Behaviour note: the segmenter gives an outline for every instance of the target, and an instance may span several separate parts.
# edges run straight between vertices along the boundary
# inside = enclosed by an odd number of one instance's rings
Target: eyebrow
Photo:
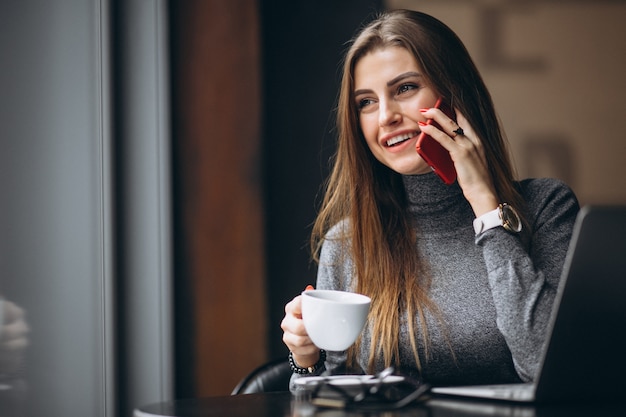
[[[387,82],[387,86],[389,87],[396,84],[401,81],[407,78],[416,77],[421,78],[422,76],[421,74],[417,72],[412,71],[410,72],[404,73]]]
[[[414,71],[410,71],[399,75],[394,78],[386,83],[388,88],[390,87],[404,80],[404,79],[413,77],[422,78],[422,74]],[[359,96],[357,95],[369,93],[373,90],[367,89],[354,90],[354,96]]]

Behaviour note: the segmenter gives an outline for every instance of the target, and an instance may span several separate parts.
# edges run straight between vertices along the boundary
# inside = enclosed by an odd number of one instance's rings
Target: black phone
[[[418,138],[416,146],[416,151],[428,164],[439,177],[448,185],[453,183],[456,179],[456,169],[448,151],[438,142],[430,136],[422,132]],[[449,105],[440,97],[434,107],[438,108],[445,114],[452,119],[456,121],[455,113]],[[427,123],[441,129],[440,125],[432,119],[428,119]]]

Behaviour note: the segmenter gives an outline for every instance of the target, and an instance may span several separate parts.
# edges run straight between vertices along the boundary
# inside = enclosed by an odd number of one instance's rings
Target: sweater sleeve
[[[511,352],[515,368],[522,380],[530,381],[535,378],[540,364],[541,354],[554,302],[579,205],[574,193],[564,183],[554,180],[531,180],[522,183],[522,194],[526,201],[525,213],[530,229],[525,231],[530,240],[525,244],[522,238],[523,234],[517,235],[509,233],[502,228],[489,229],[476,237],[476,244],[482,248],[497,316],[496,322]]]
[[[316,289],[348,291],[351,281],[352,264],[348,256],[343,256],[341,241],[336,239],[341,227],[345,226],[345,223],[341,223],[330,230],[324,242],[321,250],[317,276]],[[290,391],[295,393],[300,389],[295,381],[300,378],[305,378],[308,376],[317,376],[321,374],[338,374],[345,373],[345,367],[347,356],[346,351],[337,352],[333,351],[327,351],[325,364],[315,374],[307,375],[292,374],[290,381]]]
[[[353,264],[348,252],[348,249],[345,245],[345,241],[339,238],[344,228],[348,227],[347,220],[334,226],[328,233],[321,250],[318,268],[316,288],[329,290],[352,291]],[[332,374],[339,374],[347,372],[346,367],[347,351],[327,351],[327,357],[325,365],[325,369]],[[362,373],[362,370],[351,370],[351,373]]]

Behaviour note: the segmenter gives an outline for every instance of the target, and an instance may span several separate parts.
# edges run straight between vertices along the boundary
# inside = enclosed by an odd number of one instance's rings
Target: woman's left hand
[[[462,189],[465,197],[473,208],[476,217],[496,208],[499,203],[487,165],[487,161],[481,139],[477,135],[465,117],[457,110],[457,122],[451,119],[438,109],[430,109],[423,113],[426,117],[432,118],[441,126],[442,130],[432,125],[422,126],[422,131],[430,135],[449,151],[457,172],[457,182]],[[459,134],[454,131],[460,127],[464,134]]]

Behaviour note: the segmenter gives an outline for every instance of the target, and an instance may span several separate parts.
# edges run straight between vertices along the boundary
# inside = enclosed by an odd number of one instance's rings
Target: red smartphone
[[[438,142],[430,136],[422,132],[418,138],[416,146],[416,151],[431,167],[436,174],[448,185],[452,184],[456,179],[456,171],[452,160],[448,151]],[[452,119],[456,121],[455,113],[449,105],[440,97],[434,107],[438,108],[445,114]],[[432,119],[428,119],[427,123],[441,129],[440,125]]]

